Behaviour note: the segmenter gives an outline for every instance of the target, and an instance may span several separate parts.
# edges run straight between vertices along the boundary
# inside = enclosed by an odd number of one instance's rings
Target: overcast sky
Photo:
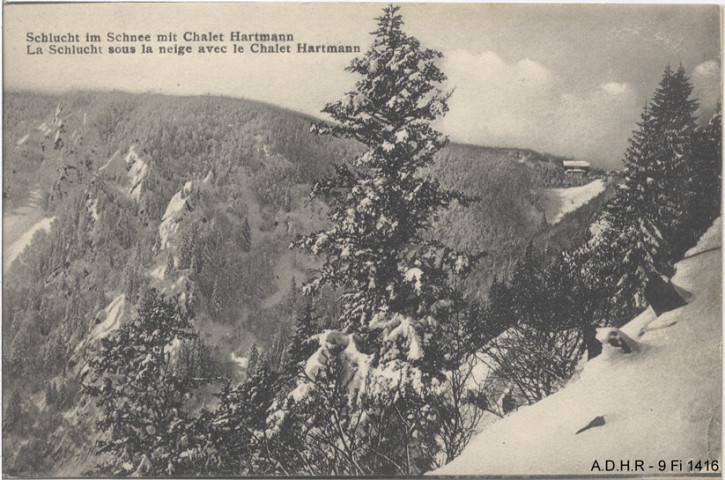
[[[666,65],[683,65],[691,77],[705,117],[709,118],[720,93],[720,14],[718,6],[513,4],[403,4],[402,9],[406,32],[417,37],[423,45],[443,52],[442,69],[449,77],[446,87],[454,90],[448,115],[437,126],[455,140],[484,145],[523,147],[590,160],[600,166],[619,167],[629,137],[647,99],[651,97]],[[292,33],[296,43],[359,45],[364,53],[382,4],[105,4],[4,5],[4,84],[6,89],[114,89],[181,94],[220,94],[261,100],[316,115],[324,105],[354,87],[355,76],[344,71],[353,54],[300,54],[182,55],[103,55],[85,56],[27,55],[26,34],[71,32],[151,34],[192,31],[207,32]]]

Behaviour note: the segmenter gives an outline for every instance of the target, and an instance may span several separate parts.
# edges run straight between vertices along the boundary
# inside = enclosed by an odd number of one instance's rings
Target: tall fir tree
[[[688,225],[690,214],[686,209],[693,194],[694,155],[693,151],[697,121],[695,114],[698,107],[698,102],[690,97],[694,88],[682,65],[675,72],[668,66],[650,104],[650,113],[654,139],[654,164],[650,163],[645,184],[655,182],[652,189],[653,201],[644,207],[654,208],[652,222],[667,240],[668,247],[665,253],[672,258],[679,257],[688,247]]]
[[[695,146],[693,170],[693,196],[689,199],[688,210],[691,214],[693,227],[691,231],[691,244],[699,237],[721,213],[722,183],[722,122],[721,105],[718,104],[716,112],[706,126],[697,133]]]
[[[331,203],[332,228],[299,239],[295,244],[308,253],[325,255],[325,262],[317,276],[304,287],[306,293],[316,293],[325,284],[343,291],[338,330],[316,337],[317,349],[305,366],[306,380],[293,393],[297,400],[323,397],[328,408],[342,408],[331,420],[328,413],[318,419],[331,433],[324,443],[347,442],[347,451],[329,471],[362,474],[394,472],[405,474],[420,473],[430,467],[436,448],[428,433],[435,421],[430,411],[430,398],[445,380],[445,372],[458,367],[462,353],[453,349],[450,337],[461,334],[454,326],[469,324],[452,320],[466,310],[466,303],[452,286],[451,277],[469,272],[474,259],[430,239],[427,233],[436,214],[455,200],[465,203],[468,199],[458,193],[445,190],[423,172],[433,161],[434,154],[447,144],[447,139],[430,124],[447,111],[447,96],[439,87],[446,77],[436,65],[440,52],[421,48],[419,40],[404,34],[399,7],[390,5],[379,19],[372,46],[363,56],[353,60],[347,70],[360,76],[355,88],[341,100],[327,105],[323,110],[337,122],[333,125],[318,125],[312,128],[316,133],[355,139],[367,148],[348,165],[338,166],[336,176],[317,184],[312,194],[323,196]],[[358,422],[366,418],[366,431]]]
[[[216,320],[220,320],[221,314],[223,313],[224,307],[223,299],[220,286],[218,280],[215,279],[213,285],[211,298],[210,303],[210,311]]]
[[[237,476],[263,473],[268,469],[264,456],[264,434],[266,411],[272,404],[276,379],[264,361],[260,361],[253,372],[250,372],[246,380],[235,388],[231,388],[229,384],[224,385],[218,396],[220,400],[218,407],[212,412],[204,412],[196,424],[199,433],[196,439],[203,439],[201,448],[196,448],[192,454],[193,462],[198,466],[193,473],[217,475],[221,474]]]
[[[319,328],[315,322],[312,305],[309,301],[304,304],[303,309],[297,319],[294,333],[288,345],[281,371],[281,377],[286,381],[294,383],[304,370],[304,364],[317,349],[315,342],[311,341],[313,336],[319,333]]]
[[[386,329],[397,315],[410,319],[418,335],[433,334],[439,324],[432,312],[441,308],[442,301],[455,296],[449,282],[451,273],[463,273],[470,268],[471,258],[426,238],[425,234],[436,214],[456,199],[465,200],[463,196],[443,189],[436,180],[424,176],[421,170],[432,163],[434,154],[447,143],[447,139],[429,124],[447,111],[447,96],[436,86],[446,79],[434,62],[442,56],[439,52],[421,48],[418,40],[405,34],[401,28],[403,23],[397,7],[389,5],[379,19],[372,48],[362,57],[354,60],[347,69],[361,76],[354,91],[323,109],[338,123],[332,126],[320,125],[315,128],[319,133],[356,139],[368,148],[348,166],[339,167],[337,176],[317,185],[313,194],[327,196],[332,202],[332,228],[300,239],[296,244],[307,252],[325,255],[325,262],[318,276],[304,286],[307,292],[314,292],[325,284],[344,289],[340,326],[345,330],[358,333],[375,344],[373,338]],[[432,375],[441,366],[439,359],[426,358],[421,364],[430,365]]]
[[[489,288],[488,299],[479,329],[479,339],[477,343],[480,347],[500,334],[515,323],[516,317],[513,309],[512,294],[511,290],[503,281],[499,281],[495,275]]]
[[[245,217],[244,221],[241,226],[239,234],[239,238],[240,248],[245,252],[249,252],[251,247],[251,231],[247,217]]]
[[[536,252],[533,243],[529,243],[525,250],[524,257],[517,262],[511,281],[510,291],[512,310],[517,322],[528,324],[540,328],[546,328],[548,322],[546,305],[551,293],[547,291],[544,281],[544,271],[541,265],[540,255]]]
[[[691,213],[688,208],[695,193],[695,163],[694,154],[697,101],[690,99],[692,85],[682,66],[675,70],[667,66],[652,101],[645,107],[624,158],[624,179],[615,198],[611,201],[596,222],[598,233],[586,246],[586,266],[590,281],[608,291],[613,307],[609,313],[615,317],[607,323],[619,324],[645,305],[643,292],[649,276],[655,274],[671,275],[673,262],[691,245]]]

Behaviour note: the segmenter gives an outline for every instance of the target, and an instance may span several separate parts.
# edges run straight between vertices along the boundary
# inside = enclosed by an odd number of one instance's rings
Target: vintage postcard
[[[2,230],[2,475],[9,477],[220,477],[575,476],[720,476],[722,465],[722,8],[718,5],[367,3],[90,3],[3,3]]]

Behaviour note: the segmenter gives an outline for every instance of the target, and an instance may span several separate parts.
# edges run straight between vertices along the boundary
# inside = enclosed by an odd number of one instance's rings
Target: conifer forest
[[[373,27],[360,53],[352,55],[345,72],[355,83],[341,98],[327,98],[316,116],[248,98],[92,89],[57,92],[6,89],[3,98],[2,474],[9,477],[62,477],[417,476],[443,468],[460,457],[470,463],[493,454],[475,446],[494,429],[587,377],[588,363],[609,361],[607,369],[661,351],[642,333],[632,336],[624,326],[641,316],[672,318],[662,329],[685,321],[673,315],[707,295],[677,280],[696,245],[721,215],[722,149],[721,105],[707,111],[691,66],[663,61],[634,123],[616,167],[523,147],[452,142],[444,118],[455,113],[457,90],[448,81],[449,56],[407,16],[415,5],[379,5],[377,19],[358,19]],[[599,410],[602,418],[576,433],[578,439],[617,425],[618,416]],[[698,460],[720,461],[718,430]],[[441,474],[501,474],[462,466]],[[707,420],[719,429],[721,412]],[[477,94],[496,98],[494,89]]]

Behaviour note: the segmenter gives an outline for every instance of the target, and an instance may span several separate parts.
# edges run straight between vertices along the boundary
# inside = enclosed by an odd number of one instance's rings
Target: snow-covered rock
[[[131,198],[137,201],[140,200],[143,187],[143,183],[148,174],[148,164],[139,155],[136,151],[135,146],[131,146],[125,157],[118,151],[97,171],[107,177],[122,182],[127,185],[127,192]]]
[[[190,202],[190,196],[193,190],[193,181],[188,181],[181,190],[174,195],[170,201],[159,225],[159,234],[161,241],[161,250],[169,248],[181,222],[189,212],[193,211],[193,207]]]
[[[558,392],[531,406],[524,407],[476,435],[459,457],[433,474],[440,475],[499,475],[560,474],[591,475],[595,460],[603,471],[605,458],[617,462],[630,460],[630,469],[635,467],[634,459],[641,460],[644,470],[624,472],[638,474],[658,473],[658,461],[665,460],[682,459],[685,466],[688,460],[721,460],[722,350],[722,271],[721,238],[722,220],[718,219],[696,246],[677,265],[673,282],[694,294],[689,304],[656,317],[650,308],[620,329],[622,334],[636,339],[641,351],[631,355],[601,355],[585,365],[580,376]],[[595,428],[582,429],[599,417],[603,418]]]
[[[639,351],[639,347],[636,341],[624,334],[620,329],[608,327],[597,329],[596,339],[603,344],[603,350],[605,353],[613,349],[617,352],[627,354]]]
[[[146,162],[138,156],[133,147],[131,147],[125,159],[128,169],[127,175],[129,179],[130,191],[131,198],[137,201],[140,200],[142,189],[142,184],[148,173],[148,166]]]
[[[130,319],[131,313],[131,305],[127,302],[124,293],[117,297],[103,310],[99,313],[98,318],[103,320],[95,326],[87,338],[87,342],[92,342],[106,337],[111,333],[119,329],[121,325]]]

